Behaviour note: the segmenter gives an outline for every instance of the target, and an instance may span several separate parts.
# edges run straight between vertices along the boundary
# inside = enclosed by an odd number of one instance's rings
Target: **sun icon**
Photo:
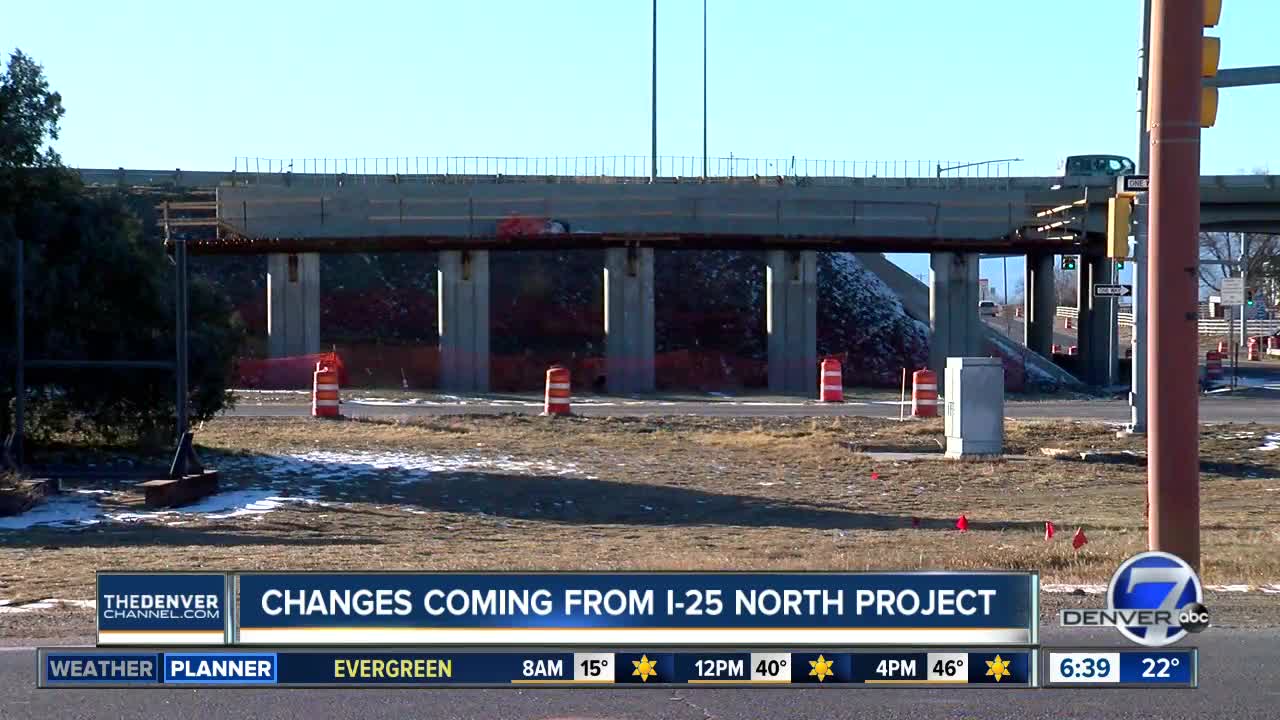
[[[635,668],[632,674],[634,676],[639,676],[643,682],[647,682],[648,677],[655,676],[658,674],[656,668],[656,659],[650,660],[646,655],[642,655],[641,659],[636,661],[632,661]]]
[[[826,677],[834,675],[832,668],[835,660],[827,660],[821,653],[816,661],[808,661],[812,668],[808,675],[812,676],[816,676],[820,682],[824,681]]]
[[[994,677],[997,683],[1004,677],[1012,675],[1008,668],[1012,660],[1003,660],[999,654],[993,660],[985,661],[988,669],[985,675]]]

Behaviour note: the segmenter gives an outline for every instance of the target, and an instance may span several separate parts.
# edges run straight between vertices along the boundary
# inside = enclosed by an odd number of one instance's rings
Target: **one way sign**
[[[1116,284],[1100,284],[1093,287],[1093,295],[1100,298],[1109,297],[1117,298],[1132,295],[1132,285]]]

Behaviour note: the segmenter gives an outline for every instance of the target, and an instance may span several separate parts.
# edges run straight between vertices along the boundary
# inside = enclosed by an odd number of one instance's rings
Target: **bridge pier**
[[[1047,358],[1051,357],[1057,303],[1054,272],[1054,254],[1050,252],[1027,253],[1025,265],[1023,311],[1024,327],[1024,337],[1027,348]]]
[[[649,393],[655,391],[655,323],[654,248],[625,247],[606,249],[604,271],[606,384],[609,392],[619,394]]]
[[[488,251],[455,250],[438,252],[438,318],[440,365],[440,387],[445,390],[459,392],[486,392],[489,388],[489,272]]]
[[[769,391],[779,393],[813,394],[817,392],[817,251],[769,250],[767,254],[766,295],[768,363],[767,368]]]
[[[1115,331],[1115,300],[1094,298],[1092,290],[1094,285],[1111,283],[1114,261],[1105,257],[1081,256],[1080,267],[1077,274],[1078,341],[1080,360],[1080,379],[1087,384],[1097,386],[1107,386],[1113,384],[1117,371],[1117,363],[1112,336]]]
[[[978,308],[979,296],[979,253],[935,252],[930,255],[930,316],[931,334],[929,366],[938,376],[939,391],[943,391],[946,361],[947,357],[971,357],[983,354],[982,340],[983,336]]]
[[[315,253],[271,254],[267,256],[267,315],[268,352],[271,358],[316,353],[320,348],[319,321],[320,312],[319,279],[319,255]]]

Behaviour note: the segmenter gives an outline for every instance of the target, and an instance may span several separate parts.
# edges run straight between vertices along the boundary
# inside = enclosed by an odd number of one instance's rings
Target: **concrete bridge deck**
[[[863,251],[1080,252],[1082,243],[1060,231],[1038,232],[1035,212],[1088,197],[1087,211],[1070,229],[1087,240],[1098,238],[1105,228],[1106,201],[1114,192],[1114,177],[899,178],[785,177],[659,178],[655,184],[635,177],[502,175],[369,175],[213,172],[87,169],[79,172],[87,184],[215,190],[220,233],[217,239],[193,239],[192,253],[333,252],[360,250],[573,248],[629,245],[751,249],[777,248]],[[1280,186],[1273,175],[1202,176],[1202,230],[1270,232],[1280,227]],[[497,223],[512,216],[550,217],[568,223],[571,232],[561,236],[499,237]]]

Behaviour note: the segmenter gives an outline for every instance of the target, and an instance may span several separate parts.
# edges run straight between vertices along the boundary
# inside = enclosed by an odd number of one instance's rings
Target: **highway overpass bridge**
[[[170,227],[181,232],[192,254],[268,254],[269,347],[276,356],[312,352],[319,348],[319,252],[438,250],[442,385],[451,390],[484,390],[488,384],[488,252],[495,249],[606,248],[604,273],[607,379],[612,392],[643,392],[653,389],[653,253],[656,248],[726,248],[767,250],[769,381],[771,390],[809,393],[816,384],[816,250],[931,253],[928,320],[933,330],[930,365],[940,372],[947,356],[982,354],[983,327],[977,316],[978,259],[983,252],[1027,254],[1025,332],[1029,349],[1047,357],[1052,342],[1054,254],[1081,254],[1079,335],[1085,382],[1103,385],[1115,377],[1114,309],[1106,300],[1094,307],[1091,285],[1112,281],[1113,265],[1099,252],[1114,177],[911,178],[745,177],[700,179],[473,175],[372,175],[114,170],[80,170],[87,184],[212,191],[210,202],[174,206]],[[1202,229],[1267,232],[1280,228],[1280,190],[1273,175],[1202,177]],[[1071,205],[1069,223],[1051,228],[1040,212]],[[556,220],[552,225],[527,225],[512,219]]]

